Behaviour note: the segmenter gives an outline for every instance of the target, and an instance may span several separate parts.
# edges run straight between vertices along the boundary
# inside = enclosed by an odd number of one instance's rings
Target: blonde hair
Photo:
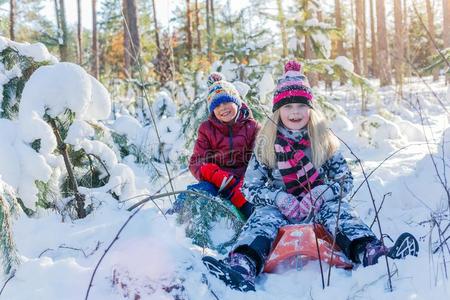
[[[313,108],[310,111],[310,117],[307,128],[311,143],[312,161],[313,165],[317,168],[321,167],[325,161],[329,159],[339,148],[339,141],[333,133],[329,130],[326,118],[325,117],[317,105],[313,104]],[[279,110],[278,110],[273,113],[272,117],[268,117],[261,129],[256,139],[254,152],[258,161],[271,168],[276,168],[276,160],[274,146],[277,133],[277,128],[281,122]]]

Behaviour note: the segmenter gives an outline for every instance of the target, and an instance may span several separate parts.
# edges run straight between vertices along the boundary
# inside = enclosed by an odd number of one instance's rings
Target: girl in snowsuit
[[[313,222],[321,224],[334,236],[338,209],[340,201],[339,227],[335,236],[336,243],[353,263],[361,263],[365,266],[374,265],[383,254],[395,258],[401,258],[408,254],[417,255],[418,244],[415,238],[409,233],[402,234],[391,248],[387,248],[361,220],[345,198],[350,192],[353,186],[353,177],[344,157],[338,150],[338,140],[328,129],[324,118],[313,101],[313,94],[300,70],[300,64],[292,60],[285,65],[285,72],[278,82],[273,101],[273,115],[263,126],[257,139],[253,155],[246,172],[242,190],[247,199],[254,204],[256,209],[244,226],[235,246],[227,258],[220,260],[207,256],[202,259],[210,272],[232,288],[244,291],[253,290],[255,278],[262,270],[280,227],[289,224]]]
[[[233,84],[224,80],[223,75],[219,73],[212,73],[208,79],[209,92],[207,98],[210,114],[207,120],[199,126],[198,135],[189,164],[189,168],[194,177],[200,181],[198,184],[190,185],[187,189],[204,191],[214,196],[218,195],[231,201],[245,219],[249,217],[253,210],[253,205],[247,201],[241,191],[243,177],[251,156],[259,125],[254,119],[251,111],[243,101]],[[180,195],[175,203],[173,211],[180,211],[187,195]]]

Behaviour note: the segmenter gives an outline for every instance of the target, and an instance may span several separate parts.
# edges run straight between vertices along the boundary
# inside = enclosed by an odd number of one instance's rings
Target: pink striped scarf
[[[319,173],[305,153],[304,150],[311,146],[308,135],[306,133],[298,142],[287,137],[278,131],[275,143],[275,151],[278,168],[282,176],[287,192],[295,196],[301,200],[302,197],[314,187],[322,183]]]

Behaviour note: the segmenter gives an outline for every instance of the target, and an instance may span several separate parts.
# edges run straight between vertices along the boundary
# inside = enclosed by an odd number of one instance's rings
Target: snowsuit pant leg
[[[272,244],[276,237],[280,228],[285,225],[289,224],[288,220],[284,218],[284,217],[277,207],[270,206],[266,206],[262,207],[257,207],[256,209],[244,225],[235,245],[234,250],[230,253],[242,253],[250,257],[255,261],[257,274],[259,274],[262,270],[270,252]]]
[[[335,238],[337,245],[341,248],[348,258],[353,260],[355,259],[353,251],[356,244],[363,243],[376,239],[376,237],[372,230],[363,222],[347,200],[346,199],[342,199],[340,208],[338,230]],[[337,215],[339,204],[339,197],[332,200],[325,201],[322,206],[316,217],[316,221],[324,226],[330,234],[334,236],[336,228]]]
[[[208,196],[217,196],[218,192],[218,189],[212,184],[206,181],[201,181],[199,182],[194,184],[188,185],[186,189],[189,190],[205,193]],[[186,201],[188,197],[201,197],[199,196],[194,196],[187,193],[180,193],[176,198],[172,209],[168,211],[170,215],[171,214],[175,212],[178,213],[182,210]],[[204,197],[203,200],[201,201],[205,201]]]

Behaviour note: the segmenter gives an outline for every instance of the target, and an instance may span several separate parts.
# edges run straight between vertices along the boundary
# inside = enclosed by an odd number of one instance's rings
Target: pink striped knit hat
[[[306,78],[301,72],[301,64],[295,60],[291,60],[286,63],[284,67],[284,74],[278,80],[276,89],[274,94],[273,101],[273,107],[272,111],[274,112],[284,105],[290,103],[303,103],[311,107],[312,107],[312,103],[313,97],[312,91]]]

